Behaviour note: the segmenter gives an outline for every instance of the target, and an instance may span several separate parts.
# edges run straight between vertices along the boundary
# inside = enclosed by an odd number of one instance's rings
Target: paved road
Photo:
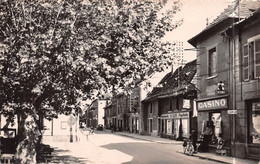
[[[74,142],[72,143],[68,141],[62,142],[57,142],[57,138],[50,136],[43,136],[43,143],[49,145],[54,148],[53,157],[51,163],[86,164],[130,164],[185,164],[206,164],[221,163],[213,160],[214,158],[206,158],[205,154],[197,154],[197,157],[193,156],[189,156],[182,153],[182,142],[154,142],[153,140],[149,140],[148,137],[143,136],[139,137],[133,137],[134,135],[129,133],[127,137],[121,135],[126,135],[126,133],[112,133],[109,131],[97,131],[91,135],[87,135],[89,131],[83,131],[84,134],[80,133],[78,142]],[[255,164],[259,163],[255,161],[250,163],[250,161],[246,160],[237,159],[225,157],[225,159],[227,158],[230,160],[220,160],[223,161],[227,161],[227,163],[240,164]],[[214,159],[220,161],[218,158]]]
[[[199,158],[186,155],[177,151],[182,151],[182,149],[180,150],[180,145],[166,144],[160,144],[152,142],[135,139],[118,135],[115,133],[96,131],[95,134],[88,136],[88,141],[80,139],[82,143],[73,143],[78,145],[76,150],[83,150],[71,156],[74,162],[79,162],[76,157],[77,155],[81,162],[82,163],[109,163],[114,164],[119,163],[148,164],[186,164],[190,163],[195,164],[213,164],[217,162],[200,159]],[[84,145],[90,149],[84,151],[81,147],[85,146]],[[80,152],[83,154],[79,157]],[[73,150],[70,150],[72,154]],[[91,157],[89,156],[91,153]],[[68,161],[68,157],[66,160]]]

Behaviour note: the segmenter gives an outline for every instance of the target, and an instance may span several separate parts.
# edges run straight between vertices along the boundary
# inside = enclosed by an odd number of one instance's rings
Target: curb
[[[232,164],[232,163],[221,161],[223,160],[219,160],[208,157],[201,156],[196,154],[191,155],[193,156],[201,159],[213,161],[226,164]],[[186,155],[188,155],[183,153],[184,152],[177,151],[175,152],[180,153]]]
[[[139,138],[132,136],[122,134],[118,133],[113,133],[115,134],[127,137],[131,138],[138,139],[145,141],[156,142],[151,140],[140,138]]]
[[[131,138],[138,139],[146,141],[148,141],[160,144],[169,144],[178,145],[182,145],[182,143],[180,143],[174,142],[176,143],[171,142],[157,141],[152,140],[148,139],[138,138],[140,137],[131,136],[120,133],[114,133],[116,134],[127,137]]]

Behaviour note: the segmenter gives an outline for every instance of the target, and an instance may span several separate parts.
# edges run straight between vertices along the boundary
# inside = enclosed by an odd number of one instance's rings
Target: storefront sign
[[[181,113],[177,113],[177,118],[185,118],[189,117],[189,112],[185,112]]]
[[[189,112],[179,112],[181,113],[176,113],[166,114],[162,114],[161,117],[164,118],[188,118],[189,116]]]
[[[228,108],[227,107],[227,98],[222,98],[220,99],[209,100],[205,101],[197,102],[198,108],[199,111],[204,110],[220,109]]]

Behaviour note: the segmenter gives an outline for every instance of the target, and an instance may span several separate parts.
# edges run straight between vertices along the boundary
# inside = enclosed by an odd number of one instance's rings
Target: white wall
[[[65,115],[59,115],[57,119],[52,119],[54,120],[49,121],[45,119],[44,120],[44,125],[46,129],[44,133],[44,135],[70,135],[70,128],[69,122],[70,118],[74,123],[71,127],[72,127],[72,134],[76,136],[79,131],[79,120],[78,116],[76,117],[72,115],[67,116]]]
[[[104,108],[106,105],[106,100],[99,100],[98,103],[98,124],[100,124],[104,125],[104,118],[103,120],[104,114]]]

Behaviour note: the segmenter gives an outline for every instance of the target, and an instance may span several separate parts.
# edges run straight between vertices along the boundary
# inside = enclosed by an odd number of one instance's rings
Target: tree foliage
[[[93,98],[100,92],[105,92],[134,85],[136,79],[146,80],[150,72],[163,71],[175,57],[171,49],[175,46],[161,41],[165,34],[179,26],[182,20],[172,23],[173,16],[179,9],[180,4],[176,2],[145,0],[58,0],[1,0],[0,5],[0,106],[2,114],[12,117],[16,114],[22,115],[21,123],[25,125],[22,129],[23,137],[17,150],[26,157],[25,161],[21,160],[20,163],[35,163],[35,154],[31,149],[37,142],[38,133],[36,133],[38,116],[51,117],[60,113],[79,112],[80,100]],[[25,136],[30,133],[31,139]],[[25,147],[29,151],[23,151]]]
[[[32,108],[36,108],[38,114],[43,114],[55,111],[55,113],[70,111],[77,108],[79,102],[78,98],[91,98],[95,96],[95,91],[123,88],[127,85],[132,85],[135,79],[145,79],[150,71],[163,71],[175,56],[171,52],[173,45],[169,43],[165,43],[161,42],[161,38],[165,36],[166,32],[172,30],[181,24],[181,21],[172,23],[172,19],[174,15],[179,9],[179,3],[175,2],[142,0],[144,1],[130,0],[91,0],[87,1],[75,0],[62,0],[58,1],[54,0],[25,0],[21,1],[15,0],[8,0],[0,2],[0,48],[1,52],[0,65],[0,76],[1,98],[0,107],[7,112],[12,110],[24,112],[30,112]],[[162,11],[167,3],[168,10]]]

